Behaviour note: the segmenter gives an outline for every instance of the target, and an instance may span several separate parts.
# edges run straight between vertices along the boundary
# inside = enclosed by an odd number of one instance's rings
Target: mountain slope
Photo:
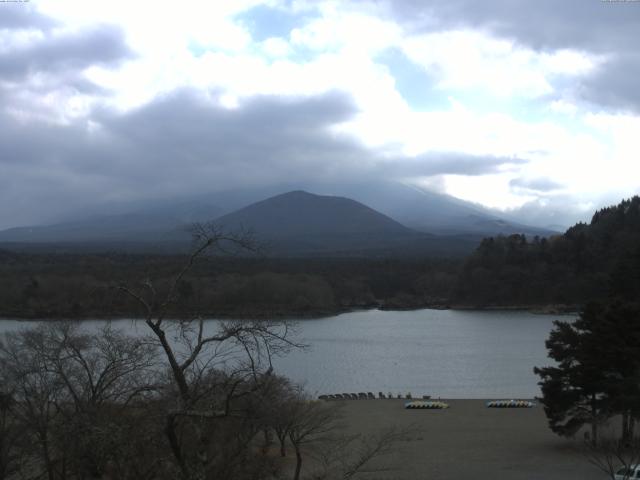
[[[216,223],[228,230],[235,230],[243,228],[253,230],[259,240],[268,242],[275,253],[298,254],[361,252],[376,250],[396,250],[427,236],[406,227],[394,220],[356,201],[342,197],[316,195],[302,191],[292,191],[253,204],[217,219]]]
[[[519,233],[530,235],[547,236],[556,232],[526,225],[513,221],[509,221],[481,206],[444,194],[434,192],[415,186],[392,181],[361,185],[351,185],[347,187],[350,191],[349,196],[395,219],[408,227],[419,231],[437,234],[468,234],[484,236]]]
[[[302,191],[293,191],[258,202],[217,219],[217,223],[230,227],[251,226],[257,233],[274,237],[282,237],[320,235],[411,235],[415,233],[392,219],[360,203],[348,198],[316,195]]]
[[[0,243],[9,248],[37,248],[42,251],[54,245],[56,251],[72,251],[81,247],[84,251],[113,250],[170,252],[187,248],[190,238],[184,228],[191,223],[215,220],[230,229],[250,227],[257,231],[263,240],[268,241],[276,254],[373,255],[459,255],[471,252],[484,236],[516,233],[545,236],[551,233],[503,220],[468,202],[396,182],[377,182],[373,183],[316,184],[318,190],[332,195],[314,195],[298,190],[264,199],[276,188],[249,188],[231,192],[219,192],[182,199],[179,203],[168,198],[131,213],[97,216],[53,225],[15,228],[0,232]]]
[[[0,242],[54,243],[59,242],[102,242],[106,243],[115,242],[155,242],[167,236],[168,232],[197,221],[212,220],[221,214],[217,207],[188,203],[183,203],[162,210],[154,209],[132,213],[99,216],[68,222],[44,226],[18,227],[0,231]]]
[[[506,220],[483,207],[453,197],[394,181],[348,182],[338,184],[315,183],[304,185],[277,185],[269,187],[254,187],[174,198],[169,197],[130,205],[129,213],[113,214],[104,209],[101,215],[88,216],[46,226],[27,226],[0,231],[0,242],[27,242],[31,243],[70,242],[121,242],[125,241],[144,242],[151,238],[155,241],[166,238],[165,232],[178,229],[195,221],[209,221],[285,191],[303,189],[338,197],[347,197],[362,203],[413,230],[442,235],[462,235],[478,237],[502,234],[520,233],[545,236],[554,233]],[[127,212],[127,207],[119,205],[120,212]],[[177,237],[171,233],[170,238]]]
[[[336,256],[461,255],[470,253],[480,239],[478,236],[442,237],[415,231],[361,203],[344,197],[316,195],[297,190],[257,202],[216,219],[216,223],[230,231],[246,228],[254,229],[260,242],[270,245],[270,254],[289,256],[321,255]],[[47,226],[14,228],[0,232],[0,244],[7,248],[31,251],[85,252],[111,250],[135,252],[168,252],[185,251],[190,246],[190,236],[184,227],[191,222],[211,220],[215,215],[207,215],[220,210],[195,202],[186,202],[180,205],[153,208],[137,213],[98,217]],[[239,201],[248,196],[237,193],[232,201]]]

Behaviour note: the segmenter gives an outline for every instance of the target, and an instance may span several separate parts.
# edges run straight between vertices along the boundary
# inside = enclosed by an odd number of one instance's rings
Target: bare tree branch
[[[636,437],[625,441],[620,441],[612,431],[602,432],[596,444],[591,441],[585,441],[583,453],[587,461],[614,480],[617,472],[624,480],[632,478],[633,472],[629,467],[640,464],[640,438]]]

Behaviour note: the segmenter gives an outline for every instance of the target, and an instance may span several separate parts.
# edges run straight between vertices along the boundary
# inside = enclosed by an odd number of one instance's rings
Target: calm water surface
[[[425,394],[445,398],[530,398],[540,394],[536,376],[532,373],[533,366],[549,365],[544,343],[555,319],[572,319],[555,315],[541,315],[524,312],[434,310],[402,311],[383,311],[371,310],[318,319],[300,321],[298,339],[311,347],[305,351],[298,351],[275,361],[276,370],[303,384],[310,393],[372,392]],[[15,330],[33,324],[10,320],[0,320],[0,332]],[[144,325],[127,320],[113,322],[119,327],[146,333]],[[103,321],[86,321],[88,327],[101,325]],[[216,323],[213,319],[209,324],[213,330]]]

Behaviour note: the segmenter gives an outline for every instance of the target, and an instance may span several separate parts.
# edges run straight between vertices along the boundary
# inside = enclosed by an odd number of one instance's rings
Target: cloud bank
[[[640,63],[635,44],[640,25],[640,3],[625,2],[486,0],[359,2],[251,0],[225,5],[197,0],[189,9],[147,3],[105,3],[93,8],[72,1],[0,4],[0,224],[0,228],[52,221],[109,204],[255,186],[397,179],[422,185],[436,185],[447,193],[488,206],[535,212],[544,224],[544,215],[569,218],[604,201],[634,194],[640,186],[639,146],[640,96],[635,85]]]

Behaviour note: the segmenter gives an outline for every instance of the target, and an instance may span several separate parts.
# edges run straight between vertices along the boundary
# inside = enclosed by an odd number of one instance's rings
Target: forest
[[[542,305],[557,304],[580,305],[589,300],[595,300],[613,296],[629,299],[636,297],[640,291],[640,197],[636,196],[617,205],[597,211],[589,224],[580,223],[570,228],[563,234],[546,239],[536,237],[530,240],[521,235],[484,239],[474,253],[467,259],[459,272],[453,298],[462,304],[493,305]]]
[[[634,197],[617,205],[597,211],[589,224],[579,223],[561,235],[545,238],[516,235],[485,238],[468,258],[370,258],[276,258],[265,256],[205,256],[181,281],[169,315],[175,317],[211,316],[241,318],[292,317],[320,316],[360,308],[406,309],[429,307],[488,308],[577,309],[588,300],[610,297],[612,293],[627,300],[640,293],[640,197]],[[175,272],[184,262],[184,256],[128,254],[115,252],[88,254],[23,253],[1,250],[0,255],[0,316],[7,318],[102,318],[141,316],[140,306],[119,292],[119,285],[152,281],[160,290],[166,288]]]

